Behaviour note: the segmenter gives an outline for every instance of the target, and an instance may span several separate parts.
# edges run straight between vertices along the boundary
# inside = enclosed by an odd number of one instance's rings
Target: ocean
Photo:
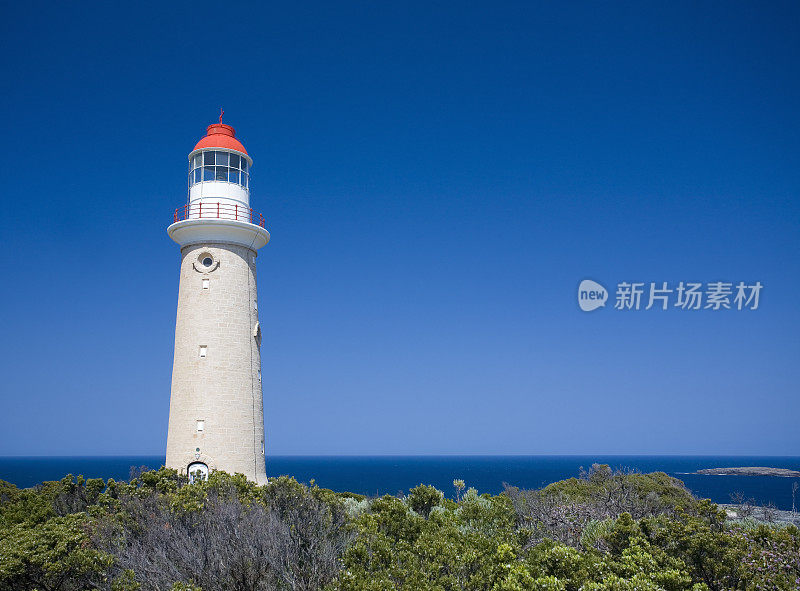
[[[695,495],[720,503],[730,503],[732,493],[739,492],[761,504],[772,503],[780,509],[792,509],[791,485],[799,478],[759,476],[709,476],[690,473],[703,468],[746,466],[764,466],[800,470],[800,457],[730,456],[633,456],[275,456],[266,458],[268,476],[291,475],[306,484],[313,479],[320,487],[369,495],[394,494],[406,491],[421,483],[434,485],[451,497],[454,493],[452,483],[453,479],[462,479],[480,492],[499,493],[505,483],[522,488],[538,488],[555,481],[578,476],[580,467],[588,468],[593,463],[603,463],[615,468],[635,469],[642,472],[663,471],[682,480]],[[68,474],[128,480],[132,467],[158,468],[164,463],[164,456],[92,457],[0,457],[0,478],[21,487],[30,487],[47,480],[57,480]]]

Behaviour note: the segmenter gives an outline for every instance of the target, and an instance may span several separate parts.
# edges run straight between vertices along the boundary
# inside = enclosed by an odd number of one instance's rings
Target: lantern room
[[[220,200],[227,204],[238,204],[249,207],[250,168],[252,161],[241,142],[235,137],[235,129],[229,125],[220,123],[207,126],[207,135],[200,140],[189,155],[188,178],[189,204],[201,201]]]

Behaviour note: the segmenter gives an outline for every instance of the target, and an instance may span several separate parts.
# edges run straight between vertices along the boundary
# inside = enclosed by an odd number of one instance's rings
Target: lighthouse
[[[221,114],[219,122],[208,126],[207,133],[188,155],[188,198],[186,204],[176,209],[167,233],[180,247],[181,259],[166,459],[166,466],[194,479],[206,477],[215,470],[242,474],[258,484],[266,483],[262,384],[260,351],[262,336],[259,322],[256,282],[257,251],[271,239],[262,215],[253,211],[250,202],[250,174],[253,161],[231,126],[223,123]]]

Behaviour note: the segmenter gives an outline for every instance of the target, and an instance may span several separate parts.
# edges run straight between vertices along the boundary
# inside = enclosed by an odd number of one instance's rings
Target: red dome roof
[[[240,141],[235,138],[235,131],[233,127],[229,125],[220,123],[209,125],[207,129],[207,135],[200,140],[195,146],[193,151],[206,148],[220,148],[234,150],[242,153],[247,154],[246,150]]]

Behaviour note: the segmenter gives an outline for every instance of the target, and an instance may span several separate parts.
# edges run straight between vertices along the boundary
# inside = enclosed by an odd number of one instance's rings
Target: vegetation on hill
[[[399,589],[413,591],[485,590],[490,591],[642,591],[800,589],[800,532],[796,527],[750,522],[732,524],[715,504],[694,499],[679,481],[664,474],[613,473],[607,466],[594,466],[590,471],[539,490],[520,490],[511,486],[498,495],[481,494],[456,480],[454,500],[433,487],[420,485],[405,496],[370,498],[303,485],[284,476],[258,488],[240,475],[214,473],[207,482],[191,484],[170,469],[146,472],[127,483],[69,477],[24,490],[0,481],[0,591],[72,591],[94,589],[111,591],[282,590],[375,591]]]

